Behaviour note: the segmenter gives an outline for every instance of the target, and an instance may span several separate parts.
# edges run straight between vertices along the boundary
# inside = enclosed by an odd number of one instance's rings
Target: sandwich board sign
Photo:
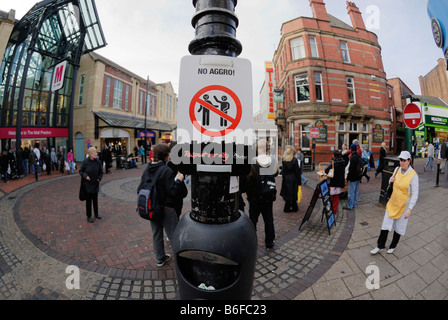
[[[322,199],[323,206],[322,213],[322,219],[325,215],[326,220],[326,224],[328,229],[329,235],[331,235],[331,227],[336,224],[335,218],[334,214],[328,185],[327,180],[324,180],[318,184],[313,195],[311,199],[310,204],[306,212],[299,229],[300,230],[304,223],[309,220],[313,212],[318,199],[318,197]]]
[[[182,150],[182,156],[191,155],[194,164],[202,164],[208,159],[221,160],[213,164],[235,164],[235,158],[245,158],[247,151],[241,151],[246,147],[253,144],[253,108],[252,73],[251,62],[247,59],[210,55],[194,55],[182,57],[180,75],[177,122],[177,141],[179,148],[192,145],[191,150]],[[238,154],[235,150],[236,146],[243,146]],[[178,152],[173,152],[172,156],[176,157]],[[181,158],[185,165],[185,157]],[[247,164],[247,158],[243,162]],[[229,151],[224,154],[225,149]],[[221,169],[217,169],[219,173]]]

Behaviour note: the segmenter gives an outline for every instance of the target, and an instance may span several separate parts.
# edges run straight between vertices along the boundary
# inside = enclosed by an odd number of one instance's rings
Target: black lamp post
[[[173,247],[176,259],[176,270],[178,277],[179,291],[181,299],[231,299],[250,300],[252,291],[258,243],[255,229],[249,218],[244,213],[239,211],[239,193],[229,193],[232,173],[193,172],[191,182],[192,209],[182,217],[177,227]],[[193,0],[196,12],[192,19],[192,24],[196,31],[195,39],[189,44],[189,50],[192,55],[218,55],[230,57],[236,57],[242,52],[242,44],[235,38],[238,19],[234,12],[238,0]]]

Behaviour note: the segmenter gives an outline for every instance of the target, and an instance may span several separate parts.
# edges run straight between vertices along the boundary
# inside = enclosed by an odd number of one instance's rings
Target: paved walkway
[[[135,214],[136,190],[143,170],[141,166],[127,171],[114,170],[102,180],[99,200],[102,219],[92,224],[86,222],[84,203],[78,200],[79,176],[56,175],[36,182],[30,177],[5,184],[0,182],[0,299],[52,299],[95,300],[138,299],[169,300],[179,299],[173,259],[160,268],[155,265],[150,225]],[[259,246],[252,300],[335,299],[448,299],[448,219],[445,205],[440,201],[448,197],[448,184],[445,177],[441,178],[440,188],[435,188],[435,172],[423,173],[424,159],[417,159],[416,166],[421,178],[420,200],[411,219],[407,235],[403,237],[397,250],[391,255],[383,253],[373,257],[368,253],[375,245],[384,211],[378,204],[381,179],[372,177],[369,183],[362,182],[358,210],[343,212],[341,203],[336,226],[332,228],[330,236],[320,216],[321,206],[319,202],[310,220],[298,230],[317,181],[315,173],[305,173],[311,179],[304,189],[304,197],[298,213],[284,213],[281,196],[275,203],[274,212],[277,237],[274,249],[267,251],[264,247],[263,221],[259,222],[258,229]],[[377,266],[380,273],[380,289],[367,289],[365,282],[370,273],[365,270],[369,266]],[[72,275],[70,265],[80,269],[80,289],[69,289],[65,283]],[[184,203],[184,211],[188,211],[191,201],[188,197]],[[167,253],[173,253],[167,241]],[[280,190],[281,177],[277,181]]]

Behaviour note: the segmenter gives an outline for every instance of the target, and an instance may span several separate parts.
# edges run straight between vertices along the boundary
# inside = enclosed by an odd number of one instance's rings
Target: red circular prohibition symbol
[[[240,101],[237,95],[231,90],[226,87],[218,85],[212,85],[202,89],[194,95],[191,101],[189,109],[190,118],[195,128],[202,134],[212,137],[221,137],[226,135],[232,132],[239,124],[241,120],[242,116],[242,106]],[[195,108],[197,103],[199,103],[203,106],[210,110],[231,123],[231,125],[225,129],[221,131],[214,131],[206,129],[198,122],[195,113]],[[234,118],[225,113],[210,105],[206,102],[202,100],[202,96],[206,93],[213,90],[218,90],[224,92],[230,96],[236,104],[236,117]]]

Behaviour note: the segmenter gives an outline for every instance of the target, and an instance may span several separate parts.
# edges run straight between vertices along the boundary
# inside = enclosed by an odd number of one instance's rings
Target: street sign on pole
[[[406,126],[410,129],[416,129],[420,124],[422,120],[422,114],[420,109],[416,104],[410,103],[405,107],[403,115],[404,121]]]
[[[180,76],[178,118],[178,136],[184,142],[214,142],[231,141],[243,131],[251,130],[253,126],[252,70],[250,61],[246,59],[220,56],[203,56],[187,56],[182,59]]]
[[[310,136],[314,139],[319,138],[320,132],[319,134],[319,129],[317,128],[312,128],[310,131]]]

